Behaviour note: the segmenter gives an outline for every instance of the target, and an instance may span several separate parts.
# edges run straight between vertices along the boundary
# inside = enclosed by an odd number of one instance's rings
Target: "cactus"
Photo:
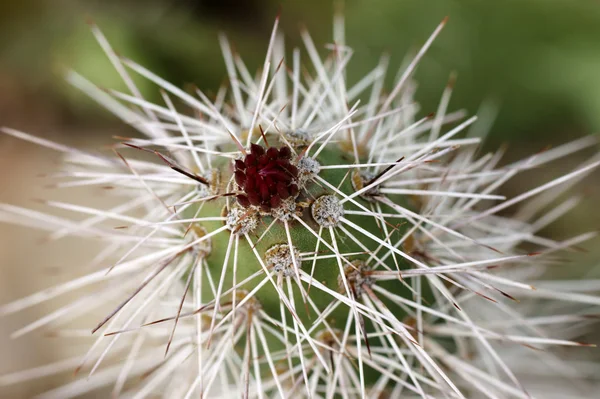
[[[594,295],[572,293],[568,281],[558,283],[555,290],[531,285],[550,262],[547,255],[576,245],[592,236],[591,232],[560,243],[537,235],[538,231],[577,205],[573,198],[552,206],[563,191],[599,165],[596,159],[571,172],[508,200],[496,190],[517,173],[538,167],[596,143],[590,137],[499,167],[501,152],[480,156],[477,150],[487,119],[479,125],[461,111],[447,113],[454,79],[444,90],[437,112],[423,117],[414,99],[413,71],[447,21],[441,23],[410,62],[402,68],[395,86],[387,95],[383,89],[387,66],[385,58],[365,77],[351,86],[344,73],[353,51],[344,43],[343,18],[337,18],[328,56],[322,61],[307,31],[302,34],[308,55],[308,72],[301,71],[301,53],[297,48],[288,60],[275,24],[262,70],[254,80],[225,38],[220,38],[230,82],[211,99],[198,89],[192,94],[182,91],[133,61],[116,55],[97,26],[91,29],[131,93],[100,89],[75,72],[68,72],[67,80],[139,131],[143,138],[127,138],[115,147],[115,158],[58,145],[7,127],[3,132],[65,153],[65,186],[111,185],[121,204],[103,210],[48,200],[47,206],[86,215],[79,223],[10,205],[0,207],[3,219],[47,229],[54,240],[69,234],[103,240],[108,248],[93,258],[95,272],[3,306],[0,312],[8,315],[76,289],[87,289],[77,306],[69,305],[29,329],[40,328],[68,312],[70,319],[117,297],[120,303],[93,328],[93,346],[75,370],[89,369],[89,376],[45,393],[46,397],[73,397],[107,385],[116,397],[130,390],[136,398],[162,392],[165,397],[475,397],[528,397],[526,347],[589,346],[576,340],[592,321],[580,312],[584,304],[600,304]],[[164,104],[146,102],[130,78],[134,72],[160,87]],[[564,323],[579,323],[559,338],[549,338],[536,323],[537,316],[550,318],[540,325],[559,331]],[[125,360],[101,368],[107,355],[116,353]],[[512,216],[504,211],[528,200],[528,204]],[[6,384],[19,379],[19,371],[0,380]],[[116,221],[127,224],[117,231],[104,223]],[[562,363],[548,351],[534,355]],[[535,307],[539,298],[545,298],[550,306]],[[59,371],[62,366],[46,368],[42,375]],[[524,244],[537,246],[536,253],[524,250]]]

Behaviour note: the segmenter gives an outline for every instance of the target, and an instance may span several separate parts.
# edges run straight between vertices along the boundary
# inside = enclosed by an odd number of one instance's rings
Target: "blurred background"
[[[99,25],[115,49],[179,86],[194,82],[206,92],[216,91],[227,77],[216,38],[219,31],[226,32],[252,71],[262,64],[273,20],[280,8],[287,47],[300,46],[299,26],[306,26],[320,49],[331,40],[333,5],[331,1],[221,0],[4,0],[0,2],[0,124],[80,147],[101,147],[112,142],[111,136],[132,134],[132,130],[63,81],[62,72],[71,67],[102,87],[121,88],[122,84],[92,36],[85,21],[90,17]],[[425,114],[434,111],[451,71],[459,76],[450,107],[475,113],[483,101],[490,100],[498,105],[498,115],[486,145],[489,150],[510,142],[507,162],[551,146],[600,131],[600,2],[589,0],[507,0],[500,2],[473,0],[429,0],[426,6],[419,0],[345,0],[347,43],[356,50],[347,75],[352,82],[375,66],[382,52],[391,54],[391,72],[398,68],[407,52],[422,44],[445,15],[450,21],[421,64],[416,75],[419,85],[417,97]],[[73,265],[86,259],[86,248],[66,241],[50,245],[41,244],[44,234],[0,223],[0,304],[63,281]],[[0,135],[0,201],[38,208],[32,199],[78,195],[85,201],[102,193],[56,193],[46,187],[41,175],[58,167],[58,154]],[[40,333],[9,341],[9,333],[56,307],[56,302],[0,321],[0,374],[53,361],[74,350],[75,342],[65,347]],[[574,189],[585,196],[582,205],[544,233],[558,239],[600,227],[600,173],[596,173]],[[568,266],[554,272],[562,276],[599,276],[600,242],[599,238],[582,245],[585,250],[572,256]],[[585,161],[597,148],[530,173],[502,189],[507,196],[522,191],[521,183],[545,182]],[[27,397],[61,381],[46,381],[0,389],[0,397]],[[140,88],[147,99],[159,98],[155,87],[140,80]],[[68,259],[61,264],[47,259]]]

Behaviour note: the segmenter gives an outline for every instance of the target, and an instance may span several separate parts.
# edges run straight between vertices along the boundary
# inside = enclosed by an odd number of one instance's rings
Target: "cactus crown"
[[[595,143],[588,139],[551,150],[520,162],[498,168],[499,155],[477,156],[478,137],[458,135],[471,127],[477,118],[464,119],[464,112],[447,113],[452,84],[445,88],[437,113],[419,119],[411,74],[446,22],[439,25],[387,94],[383,90],[387,61],[383,60],[371,73],[352,86],[346,81],[345,70],[353,51],[344,43],[343,20],[337,17],[330,57],[321,60],[309,34],[302,33],[313,72],[301,73],[299,49],[288,61],[275,25],[262,72],[254,80],[224,38],[221,42],[231,86],[210,99],[199,90],[191,96],[134,62],[116,55],[95,25],[92,30],[128,86],[130,94],[100,89],[71,71],[68,80],[137,129],[145,137],[127,139],[117,159],[60,146],[8,128],[4,132],[66,153],[65,174],[73,185],[113,184],[123,203],[114,208],[96,209],[69,203],[47,202],[52,207],[88,215],[78,223],[14,206],[2,205],[0,217],[12,221],[20,214],[50,230],[53,238],[71,234],[109,242],[107,249],[94,258],[93,268],[110,261],[110,267],[1,307],[0,314],[9,314],[81,287],[97,290],[81,299],[92,308],[117,295],[122,301],[93,328],[95,343],[78,370],[89,365],[96,385],[55,390],[48,396],[71,397],[108,382],[106,376],[95,373],[109,351],[118,351],[127,362],[116,366],[113,395],[120,395],[129,376],[148,376],[132,388],[142,397],[156,390],[170,397],[395,397],[406,396],[463,398],[478,392],[490,397],[529,396],[513,369],[523,364],[523,346],[586,345],[576,340],[581,330],[569,329],[563,339],[546,338],[524,304],[537,295],[548,299],[549,325],[574,321],[589,323],[576,308],[565,317],[551,312],[570,304],[599,303],[595,296],[558,291],[535,290],[530,283],[548,253],[580,243],[588,234],[561,243],[537,237],[537,231],[573,207],[569,201],[537,217],[562,192],[549,189],[580,178],[600,164],[598,160],[510,200],[494,192],[519,171],[536,167]],[[132,83],[131,70],[162,87],[163,105],[148,103]],[[544,196],[514,219],[500,214],[504,210],[542,192]],[[124,148],[153,153],[157,162],[124,159]],[[172,95],[202,116],[198,119],[176,109]],[[24,334],[52,321],[54,314],[23,329]],[[522,251],[521,243],[532,243],[540,247],[536,254]],[[130,222],[129,228],[116,230],[107,221]],[[512,344],[510,350],[498,348],[497,342]],[[95,352],[98,344],[106,344],[105,352]],[[82,310],[69,307],[69,318]]]

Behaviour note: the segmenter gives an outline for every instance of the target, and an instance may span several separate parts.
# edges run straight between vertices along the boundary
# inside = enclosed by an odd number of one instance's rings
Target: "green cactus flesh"
[[[326,193],[342,198],[330,188],[313,179],[303,187],[296,201],[299,206],[305,206],[300,217],[306,225],[294,219],[288,221],[291,240],[295,248],[302,254],[310,253],[307,258],[312,258],[318,241],[313,232],[318,234],[320,227],[311,216],[310,203]],[[218,282],[225,267],[222,293],[233,286],[234,253],[232,244],[227,264],[224,263],[232,232],[227,230],[212,237],[210,253],[205,258],[213,280]],[[380,258],[391,250],[347,226],[343,226],[361,242],[362,247],[338,228],[332,227],[340,254],[351,253],[356,255],[346,256],[349,261],[368,260],[373,252]],[[280,219],[274,223],[271,215],[262,215],[257,227],[249,235],[265,265],[265,253],[275,245],[289,243],[284,224]],[[408,230],[401,219],[393,219],[393,226],[388,220],[384,230],[380,222],[371,216],[345,213],[344,217],[382,240],[395,245]],[[316,260],[314,267],[314,279],[344,296],[348,296],[343,286],[339,287],[340,265],[336,256]],[[236,283],[263,269],[251,246],[243,235],[239,235]],[[356,191],[352,183],[353,168],[321,169],[318,176],[346,195],[350,195]],[[281,319],[281,300],[272,283],[268,281],[254,296],[268,315],[276,319]],[[200,218],[227,214],[227,207],[239,206],[233,197],[222,197],[202,203],[201,209],[196,208],[189,211]],[[353,163],[353,156],[333,145],[328,145],[316,158],[320,165],[349,165]],[[305,326],[310,326],[317,316],[310,306],[304,305],[301,292],[293,282],[294,298],[297,316]],[[343,329],[350,311],[348,305],[340,304],[326,319],[334,328]],[[335,300],[330,294],[312,286],[307,294],[321,312]],[[412,299],[414,295],[408,287],[408,283],[397,279],[377,283],[395,294]],[[399,255],[390,255],[383,261],[391,271],[406,269],[409,263]],[[222,186],[226,185],[232,174],[231,162],[224,162],[220,168]],[[384,298],[380,298],[399,320],[403,320],[407,315],[405,311]],[[208,303],[214,299],[213,290],[205,278],[203,284],[203,302]],[[209,233],[223,226],[223,221],[201,222],[202,227]],[[250,291],[266,277],[262,274],[239,289]],[[321,236],[323,240],[333,246],[329,227],[323,227]],[[313,259],[302,261],[301,269],[310,274],[313,264]],[[319,255],[332,255],[333,251],[320,241]],[[407,198],[400,196],[387,196],[396,203],[407,206]],[[352,210],[363,210],[350,201],[343,203],[345,212]],[[357,195],[356,200],[369,210],[374,204]],[[364,327],[367,333],[373,332],[373,326],[366,319]],[[383,213],[396,213],[392,208],[381,205]],[[381,268],[371,259],[368,266]],[[282,291],[287,294],[287,288],[284,281]],[[425,301],[431,296],[422,292]],[[342,262],[341,269],[346,269],[346,263]],[[275,273],[273,281],[278,281]],[[269,231],[263,235],[269,225]],[[303,283],[307,291],[308,285]]]

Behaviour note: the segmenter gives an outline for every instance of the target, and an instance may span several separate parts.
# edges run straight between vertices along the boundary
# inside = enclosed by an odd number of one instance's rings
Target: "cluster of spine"
[[[230,82],[212,100],[199,90],[191,96],[131,60],[117,56],[97,27],[91,29],[130,91],[102,90],[72,71],[67,80],[145,135],[127,139],[114,158],[74,149],[7,128],[2,132],[65,153],[64,170],[57,175],[56,187],[114,187],[122,203],[103,209],[68,202],[48,201],[47,207],[87,215],[76,223],[65,217],[0,203],[0,220],[47,230],[51,241],[70,236],[103,241],[106,246],[88,264],[90,273],[0,307],[0,315],[12,314],[78,289],[81,297],[15,332],[14,338],[48,327],[58,336],[82,336],[68,322],[117,299],[119,304],[108,314],[99,311],[89,351],[81,358],[0,376],[0,387],[75,369],[80,378],[43,393],[44,398],[70,398],[108,387],[114,395],[182,397],[353,397],[512,397],[584,395],[595,390],[590,381],[578,381],[576,388],[561,383],[561,369],[573,378],[580,364],[550,350],[556,347],[588,346],[578,340],[595,322],[590,315],[600,304],[600,284],[591,280],[583,289],[571,281],[544,282],[540,276],[556,260],[549,255],[593,238],[590,232],[560,242],[539,236],[538,232],[577,206],[577,197],[561,201],[564,191],[600,165],[598,155],[571,172],[507,200],[496,190],[520,171],[533,169],[597,143],[588,137],[500,167],[501,153],[478,156],[475,117],[464,120],[464,112],[447,113],[453,84],[446,86],[435,116],[418,117],[412,73],[444,25],[444,20],[401,74],[392,91],[384,93],[387,58],[356,84],[347,83],[344,73],[353,51],[345,44],[342,17],[336,17],[330,56],[321,59],[308,33],[301,33],[314,73],[301,74],[299,49],[287,60],[276,22],[261,73],[254,79],[225,39],[221,40]],[[160,86],[164,104],[147,102],[132,81],[131,70]],[[125,158],[124,151],[149,151],[157,162]],[[177,110],[173,96],[203,117],[197,119]],[[521,208],[510,218],[505,211],[520,204]],[[521,249],[524,245],[537,247],[535,254]],[[537,382],[541,375],[551,380],[544,386]]]

